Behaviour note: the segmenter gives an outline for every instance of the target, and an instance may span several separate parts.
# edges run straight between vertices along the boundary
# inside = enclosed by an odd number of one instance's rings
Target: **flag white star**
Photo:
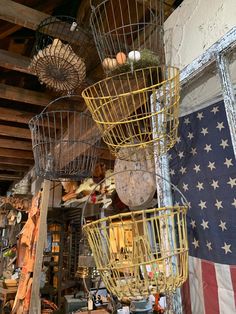
[[[168,155],[167,156],[169,161],[172,160],[173,156],[172,158],[172,154],[168,153]]]
[[[215,164],[215,162],[212,162],[210,160],[207,167],[210,168],[211,172],[213,169],[216,169]]]
[[[211,151],[212,151],[211,144],[208,145],[207,143],[204,148],[205,152],[206,150],[208,154],[210,150]]]
[[[200,112],[197,114],[197,118],[200,120],[204,118],[203,113],[204,112]]]
[[[199,191],[204,190],[203,182],[199,182],[199,180],[196,186],[196,187]]]
[[[194,241],[191,243],[193,244],[195,249],[198,247],[199,247],[199,240],[196,240],[194,237]]]
[[[189,132],[187,138],[191,139],[190,140],[194,138],[193,133]]]
[[[201,209],[202,211],[204,208],[208,208],[206,206],[206,201],[204,201],[200,200],[200,203],[198,205]]]
[[[170,174],[171,176],[175,175],[175,170],[174,169],[170,169]]]
[[[189,118],[185,118],[184,120],[184,124],[186,124],[186,125],[190,124],[190,122]]]
[[[218,180],[214,180],[213,178],[211,185],[214,189],[215,191],[215,189],[219,188]]]
[[[207,229],[209,229],[208,223],[210,222],[208,221],[204,221],[206,220],[202,219],[202,223],[201,224],[204,230]]]
[[[235,185],[236,187],[236,178],[232,178],[230,177],[228,182],[226,183],[229,184],[231,187],[232,189]]]
[[[224,127],[225,129],[224,124],[223,122],[217,122],[217,124],[216,128],[220,130],[218,131],[221,131]]]
[[[195,164],[193,170],[197,173],[201,171],[200,166],[200,165]]]
[[[182,175],[186,173],[186,168],[181,166],[180,170],[179,171]]]
[[[192,229],[196,228],[196,224],[195,220],[192,220],[192,218],[190,224],[192,228]]]
[[[190,153],[194,156],[195,155],[197,155],[197,151],[196,148],[191,148],[191,149]]]
[[[184,191],[188,191],[189,189],[188,188],[188,184],[183,183],[183,189]]]
[[[207,244],[206,245],[209,251],[212,250],[212,243],[207,241]]]
[[[225,249],[225,254],[230,253],[232,253],[231,248],[230,250],[231,244],[226,244],[228,243],[224,242],[224,246],[222,247],[221,247],[224,251]]]
[[[231,203],[236,209],[236,199],[234,197],[234,201]]]
[[[225,158],[224,166],[225,165],[226,165],[228,169],[230,166],[233,166],[232,159],[231,157],[231,159]]]
[[[202,128],[201,132],[199,132],[205,136],[207,133],[208,135],[208,128]]]
[[[181,142],[181,138],[179,137],[178,138],[177,136],[176,141],[178,144]]]
[[[219,107],[217,105],[216,107],[212,107],[214,108],[210,111],[214,113],[214,116],[218,111],[219,113]]]
[[[214,204],[217,208],[219,210],[221,208],[223,208],[222,203],[223,202],[216,199],[216,203]]]
[[[184,152],[180,151],[178,154],[178,155],[181,160],[184,156]]]
[[[219,227],[223,230],[221,231],[227,230],[226,226],[226,222],[223,222],[221,219],[220,222]]]
[[[224,140],[222,138],[220,146],[222,146],[223,150],[224,149],[229,146],[228,141],[228,139]]]
[[[191,202],[187,202],[188,208],[191,209]]]

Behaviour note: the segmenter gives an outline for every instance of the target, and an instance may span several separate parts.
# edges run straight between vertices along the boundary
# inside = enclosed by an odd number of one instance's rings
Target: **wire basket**
[[[97,49],[105,72],[125,72],[129,71],[131,67],[136,69],[160,64],[164,63],[163,26],[164,17],[163,0],[154,1],[150,0],[106,0],[99,3],[96,7],[92,6],[92,13],[90,19],[90,23]]]
[[[169,66],[160,66],[158,67],[150,67],[116,75],[105,79],[85,89],[82,93],[85,102],[100,130],[104,141],[114,155],[121,159],[134,160],[138,158],[136,153],[138,149],[142,149],[149,150],[148,155],[153,158],[153,154],[160,155],[167,152],[176,143],[178,127],[179,105],[179,69]]]
[[[91,175],[97,160],[98,151],[100,144],[100,136],[97,128],[89,114],[84,112],[80,112],[82,106],[81,101],[81,96],[69,95],[58,98],[50,103],[40,114],[35,116],[29,121],[29,125],[31,132],[36,174],[41,177],[51,180],[65,180],[69,179],[80,180]]]
[[[88,239],[92,251],[96,266],[108,291],[109,291],[121,299],[127,297],[132,298],[143,297],[157,293],[168,293],[173,292],[186,281],[188,274],[188,251],[186,213],[187,213],[187,201],[179,190],[175,187],[176,191],[180,192],[182,197],[183,205],[179,205],[135,211],[119,214],[97,220],[83,226],[83,230]]]
[[[86,64],[85,60],[86,52],[86,46],[88,50],[88,33],[79,27],[76,20],[74,18],[66,16],[56,16],[47,18],[40,23],[36,31],[36,42],[34,47],[33,58],[30,65],[31,70],[37,75],[40,81],[50,88],[60,92],[69,92],[73,91],[84,81],[86,74]]]

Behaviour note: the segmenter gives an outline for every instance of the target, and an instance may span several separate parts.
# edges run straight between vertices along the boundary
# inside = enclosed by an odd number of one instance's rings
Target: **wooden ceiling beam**
[[[7,69],[18,71],[20,72],[34,75],[35,74],[31,72],[29,68],[29,66],[31,59],[27,57],[23,56],[19,54],[8,51],[1,49],[0,50],[0,66]]]
[[[9,164],[1,164],[0,162],[0,170],[16,172],[25,172],[29,170],[29,166],[27,167],[28,166],[24,166]]]
[[[42,106],[46,106],[53,98],[44,93],[34,91],[26,89],[0,83],[0,98],[16,101],[30,104]]]
[[[0,174],[0,181],[13,181],[18,180],[22,178],[22,175],[5,174],[4,174]]]
[[[35,163],[33,162],[35,161],[26,159],[21,158],[17,158],[3,157],[0,156],[0,164],[4,165],[5,164],[9,165],[13,164],[11,165],[27,166],[31,166]]]
[[[29,129],[15,127],[3,125],[0,125],[0,135],[12,137],[28,139],[31,139],[31,134]]]
[[[3,157],[18,158],[33,159],[33,153],[29,151],[25,151],[21,150],[13,149],[0,148],[0,156]]]
[[[26,124],[28,124],[29,120],[35,115],[34,113],[30,113],[28,112],[11,109],[0,107],[0,120],[9,121]]]
[[[17,149],[29,151],[32,151],[32,145],[31,141],[25,141],[9,139],[1,139],[0,137],[0,147],[3,148]]]

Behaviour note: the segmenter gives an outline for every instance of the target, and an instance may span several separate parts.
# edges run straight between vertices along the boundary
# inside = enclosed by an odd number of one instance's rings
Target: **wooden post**
[[[39,235],[37,243],[36,252],[35,262],[33,274],[33,278],[31,295],[30,308],[29,314],[41,314],[41,309],[40,294],[39,296],[40,290],[40,280],[42,267],[43,257],[43,253],[45,245],[47,230],[47,215],[49,199],[50,188],[51,182],[48,180],[44,180],[43,185],[42,199],[40,206],[39,229]]]

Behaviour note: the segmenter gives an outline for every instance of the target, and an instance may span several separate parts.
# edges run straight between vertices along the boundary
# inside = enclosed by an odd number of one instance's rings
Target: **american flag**
[[[236,166],[236,162],[233,149],[223,101],[183,117],[180,120],[178,143],[170,153],[170,173],[172,182],[181,190],[188,200],[190,208],[188,212],[187,219],[189,250],[189,278],[182,290],[183,305],[184,313],[191,314],[231,314],[236,313]],[[177,195],[175,202],[178,202]]]

